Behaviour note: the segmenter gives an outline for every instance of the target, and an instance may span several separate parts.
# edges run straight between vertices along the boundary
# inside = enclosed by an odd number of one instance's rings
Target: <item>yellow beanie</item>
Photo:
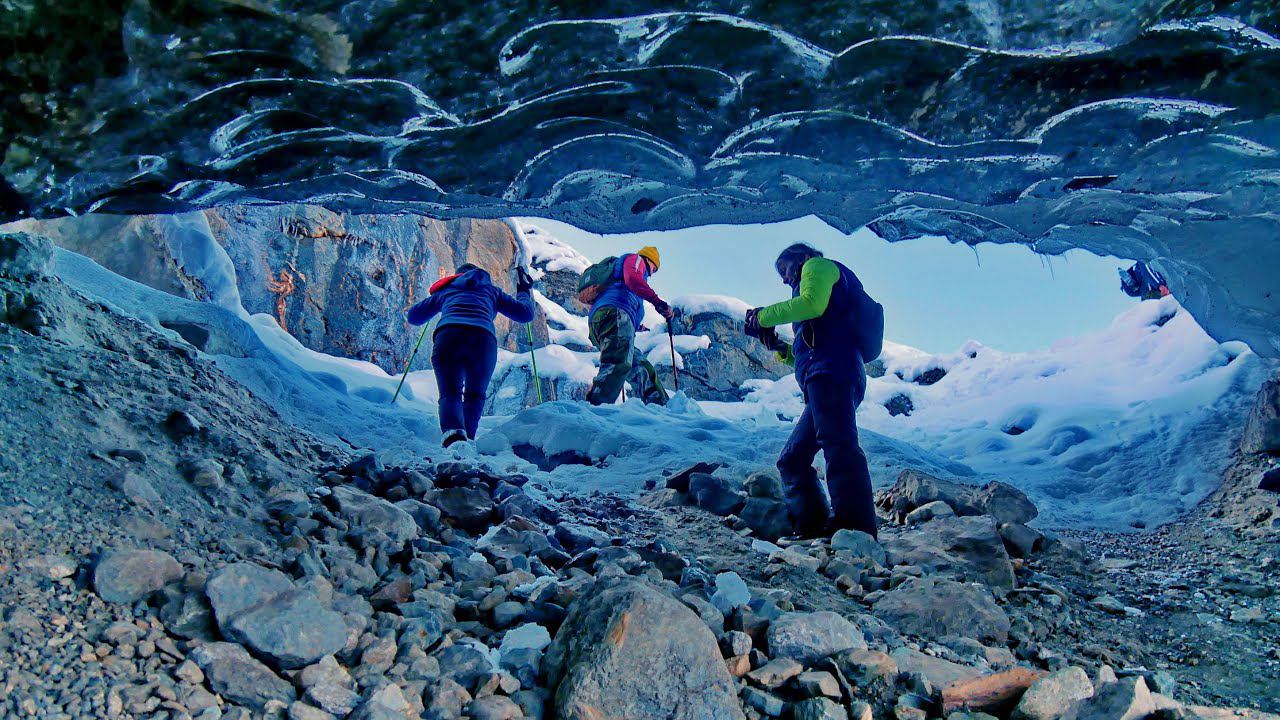
[[[637,254],[649,260],[653,265],[655,270],[660,267],[660,258],[658,248],[651,246],[646,246],[639,250]]]

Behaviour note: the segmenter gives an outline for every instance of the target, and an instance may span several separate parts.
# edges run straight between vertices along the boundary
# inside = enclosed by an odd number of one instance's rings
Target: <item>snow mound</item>
[[[1025,490],[1040,507],[1043,525],[1113,528],[1152,526],[1169,521],[1191,509],[1218,485],[1265,371],[1262,361],[1241,343],[1215,342],[1173,298],[1139,303],[1100,332],[1058,342],[1047,350],[1025,353],[1005,353],[970,342],[953,354],[931,355],[906,346],[887,344],[883,358],[887,373],[869,381],[867,396],[859,412],[859,425],[932,450],[968,466],[984,476],[1006,480]],[[803,407],[793,377],[776,382],[757,381],[745,404],[756,404],[792,418]],[[900,394],[910,399],[913,409],[906,415],[891,416],[884,405]]]
[[[539,226],[533,224],[515,221],[525,249],[525,256],[534,264],[548,272],[565,270],[581,274],[593,262],[572,247]]]
[[[762,405],[722,417],[704,410],[704,406],[741,406],[741,403],[698,403],[679,393],[665,407],[649,406],[634,398],[618,405],[598,406],[566,401],[552,402],[521,411],[479,440],[480,451],[506,468],[522,461],[530,464],[522,469],[536,474],[540,485],[577,494],[595,491],[635,493],[644,489],[647,482],[658,482],[666,474],[702,461],[722,464],[720,472],[740,479],[753,471],[772,468],[792,426]],[[863,446],[873,458],[872,473],[876,486],[890,485],[902,470],[912,468],[951,479],[971,479],[977,476],[970,468],[923,449],[877,433],[865,432],[862,436]]]

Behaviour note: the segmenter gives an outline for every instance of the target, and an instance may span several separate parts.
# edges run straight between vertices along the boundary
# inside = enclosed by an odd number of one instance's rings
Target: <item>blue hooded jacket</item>
[[[514,298],[493,284],[487,271],[478,268],[439,281],[434,285],[432,294],[425,300],[414,305],[408,312],[408,322],[413,325],[421,325],[428,322],[438,314],[442,317],[435,330],[451,325],[465,325],[484,329],[496,336],[493,320],[498,312],[517,322],[525,323],[533,320],[535,312],[533,301],[529,292],[520,292]]]
[[[635,255],[632,253],[619,256],[615,262],[613,273],[613,281],[591,306],[588,317],[593,317],[596,311],[603,307],[616,307],[630,318],[634,330],[638,331],[641,326],[644,313],[644,300],[627,286],[624,280],[624,264],[627,259]],[[649,276],[650,272],[646,263],[645,278]]]

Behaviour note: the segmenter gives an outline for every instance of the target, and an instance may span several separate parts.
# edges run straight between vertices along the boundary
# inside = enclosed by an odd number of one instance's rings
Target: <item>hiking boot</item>
[[[445,434],[442,440],[442,447],[447,448],[456,443],[468,440],[464,430],[458,429],[449,431]]]

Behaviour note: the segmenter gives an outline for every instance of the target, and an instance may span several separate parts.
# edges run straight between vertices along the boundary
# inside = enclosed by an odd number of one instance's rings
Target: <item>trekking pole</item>
[[[401,379],[393,396],[392,404],[395,404],[407,376],[409,368],[417,353],[424,339],[429,323],[424,323],[423,327],[418,340],[405,366]]]
[[[543,396],[541,388],[540,379],[537,367],[536,356],[534,345],[534,336],[531,324],[526,324],[527,331],[530,344],[530,350],[532,370],[535,385],[537,402],[540,405],[543,401]]]
[[[679,393],[679,376],[677,366],[677,362],[674,341],[674,333],[671,320],[667,321],[672,362],[672,366],[674,385],[674,390]]]

